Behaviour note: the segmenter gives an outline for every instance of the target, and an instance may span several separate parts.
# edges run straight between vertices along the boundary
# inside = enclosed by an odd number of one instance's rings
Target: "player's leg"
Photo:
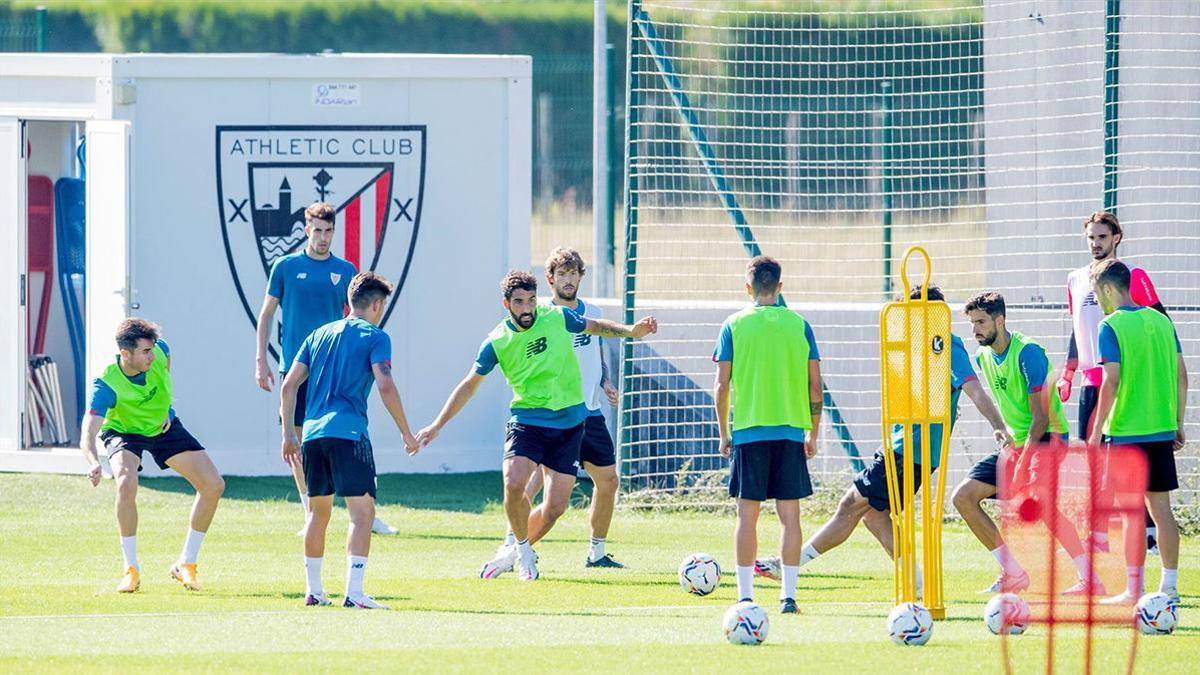
[[[614,510],[619,483],[614,445],[603,415],[591,415],[585,422],[584,434],[580,446],[580,461],[594,484],[589,515],[591,530],[591,539],[586,563],[586,567],[599,567],[620,568],[625,567],[605,551],[606,541]]]
[[[1046,482],[1037,478],[1045,472],[1058,472],[1063,456],[1051,451],[1035,452],[1029,461],[1028,469],[1029,477],[1027,482],[1032,492],[1032,496],[1041,504],[1046,505],[1041,511],[1041,520],[1071,559],[1077,571],[1077,583],[1066,589],[1061,593],[1068,596],[1075,595],[1085,596],[1104,595],[1106,590],[1098,575],[1093,572],[1089,558],[1085,550],[1085,542],[1080,540],[1075,524],[1063,513],[1059,505],[1059,496],[1049,492]],[[1050,442],[1050,437],[1045,437],[1042,442]]]
[[[505,459],[503,466],[504,494],[504,506],[510,529],[516,541],[514,546],[507,549],[502,555],[486,563],[480,574],[481,578],[493,578],[506,571],[511,570],[517,559],[522,559],[523,569],[528,561],[535,558],[529,539],[529,520],[531,509],[525,491],[531,475],[540,470],[540,466],[528,457],[522,456],[513,456]],[[536,561],[532,565],[536,569]]]
[[[332,473],[323,438],[302,443],[302,452],[304,477],[308,492],[308,510],[307,523],[304,533],[304,552],[306,576],[305,606],[326,606],[332,604],[324,592],[321,574],[328,526],[331,518],[334,490]]]
[[[1029,577],[1009,551],[1000,535],[998,528],[982,507],[982,501],[997,496],[997,466],[1001,460],[1000,453],[993,453],[972,467],[967,477],[955,488],[952,499],[953,504],[978,540],[990,551],[1001,567],[1001,573],[991,587],[980,592],[988,593],[1005,592],[1019,592],[1029,587]]]
[[[541,446],[542,464],[545,481],[542,504],[532,513],[528,523],[527,534],[528,540],[524,544],[518,539],[518,560],[520,567],[520,578],[527,581],[536,580],[539,575],[536,565],[536,555],[533,551],[532,544],[544,537],[568,508],[579,465],[580,450],[585,428],[584,422],[566,429],[542,428],[537,431],[536,442]]]
[[[767,497],[775,500],[781,527],[782,582],[780,595],[781,613],[799,613],[795,601],[803,540],[799,516],[799,500],[811,496],[813,492],[807,465],[804,443],[791,440],[778,440],[768,443],[770,462],[768,472]]]
[[[535,513],[531,513],[527,530],[527,534],[530,545],[535,544],[543,538],[567,510],[569,506],[571,496],[576,480],[574,473],[563,473],[556,470],[547,470],[546,474],[543,501]]]
[[[1147,492],[1146,503],[1157,529],[1162,570],[1159,591],[1167,594],[1178,600],[1178,565],[1180,542],[1179,528],[1171,507],[1170,492]]]
[[[340,439],[322,439],[331,470],[335,494],[345,499],[350,521],[347,534],[347,580],[343,607],[365,609],[387,609],[364,592],[363,584],[370,548],[372,524],[375,518],[376,476],[372,445],[368,439],[364,437],[355,441]]]
[[[200,547],[210,525],[225,487],[224,480],[206,452],[202,450],[187,450],[173,455],[165,460],[166,466],[174,470],[186,479],[196,491],[189,521],[189,529],[179,558],[169,574],[188,590],[199,590],[196,563]]]
[[[753,595],[754,564],[757,554],[757,525],[761,504],[767,497],[770,467],[770,441],[735,445],[732,450],[729,495],[737,500],[737,522],[735,530],[736,572],[738,600],[751,600]]]
[[[136,553],[136,534],[138,522],[136,499],[140,461],[139,456],[128,450],[117,449],[110,456],[109,460],[116,484],[115,511],[125,567],[123,577],[117,588],[118,592],[134,592],[140,587],[140,568]]]
[[[803,536],[800,521],[799,499],[777,499],[775,503],[778,517],[781,525],[781,560],[782,575],[780,597],[782,613],[798,613],[795,601],[797,589]]]

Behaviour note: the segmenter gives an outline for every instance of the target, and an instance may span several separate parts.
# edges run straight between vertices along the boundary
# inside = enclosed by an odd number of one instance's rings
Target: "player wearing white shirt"
[[[591,539],[585,567],[620,568],[625,567],[605,551],[606,539],[612,518],[619,481],[616,466],[615,448],[601,409],[605,397],[614,406],[620,395],[609,379],[601,337],[580,333],[575,335],[574,350],[580,366],[585,404],[589,411],[580,453],[580,462],[594,484],[590,511]],[[545,264],[547,280],[553,292],[552,304],[564,306],[585,318],[602,319],[603,311],[596,305],[586,303],[578,297],[578,288],[586,269],[580,253],[572,249],[559,248],[552,251]],[[511,566],[504,570],[506,560],[498,556],[496,561],[490,562],[480,574],[489,578],[510,570]],[[530,513],[530,542],[543,528],[533,526],[543,519],[544,502]],[[543,485],[543,473],[537,472],[531,476],[526,493],[531,502]],[[510,530],[501,549],[507,547],[514,539]]]

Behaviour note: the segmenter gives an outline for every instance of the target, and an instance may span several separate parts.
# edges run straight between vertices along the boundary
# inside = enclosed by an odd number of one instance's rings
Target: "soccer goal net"
[[[933,281],[943,289],[953,310],[954,328],[973,352],[976,345],[960,309],[967,298],[983,290],[1001,291],[1008,302],[1008,326],[1042,342],[1056,368],[1063,364],[1071,331],[1066,283],[1069,272],[1090,262],[1081,224],[1094,210],[1115,210],[1126,232],[1119,257],[1146,269],[1178,330],[1193,377],[1188,435],[1200,441],[1200,223],[1200,5],[1169,0],[1108,0],[1104,2],[1031,2],[1027,0],[755,1],[724,2],[633,0],[628,7],[627,210],[623,302],[627,317],[655,313],[663,328],[655,340],[625,345],[621,438],[623,476],[632,496],[686,496],[692,504],[721,500],[727,463],[719,457],[712,397],[714,345],[723,319],[747,303],[742,272],[749,257],[762,252],[782,262],[785,300],[813,325],[827,389],[818,458],[809,464],[818,481],[844,480],[880,447],[878,317],[880,306],[900,288],[898,262],[909,244],[926,247],[933,259]],[[950,485],[994,447],[979,415],[965,400],[951,446]],[[1177,456],[1184,501],[1195,505],[1200,477],[1195,440]],[[1077,434],[1078,377],[1068,409],[1073,437]]]

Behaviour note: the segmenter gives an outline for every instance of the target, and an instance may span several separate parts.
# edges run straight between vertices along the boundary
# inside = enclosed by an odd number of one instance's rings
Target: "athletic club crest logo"
[[[272,264],[281,257],[304,249],[304,209],[314,201],[326,201],[337,209],[332,253],[351,262],[357,269],[378,271],[396,285],[391,303],[383,318],[385,324],[402,289],[410,266],[420,224],[426,153],[426,127],[422,125],[394,126],[217,126],[216,136],[217,196],[227,260],[241,301],[253,327],[255,323],[260,302]],[[278,357],[277,330],[272,332],[271,352]]]

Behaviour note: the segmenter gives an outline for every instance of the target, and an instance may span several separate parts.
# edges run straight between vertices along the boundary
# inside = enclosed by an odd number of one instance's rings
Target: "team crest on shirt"
[[[315,201],[327,201],[337,210],[332,252],[362,271],[378,271],[394,283],[395,291],[382,321],[386,322],[409,271],[419,230],[426,164],[426,125],[343,126],[217,126],[216,131],[216,192],[227,259],[237,292],[253,328],[260,300],[273,262],[284,256],[304,249],[304,209]],[[277,356],[277,330],[272,331],[272,353]],[[331,272],[330,281],[337,286],[343,275]]]

